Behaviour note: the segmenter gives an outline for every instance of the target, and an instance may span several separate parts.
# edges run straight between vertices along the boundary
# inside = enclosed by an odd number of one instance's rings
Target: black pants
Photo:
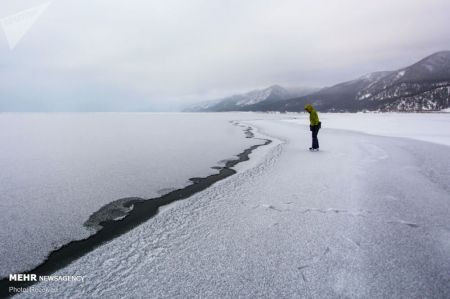
[[[312,138],[312,148],[314,149],[318,149],[319,147],[319,143],[318,138],[317,136],[320,129],[321,128],[317,125],[315,126],[311,126]]]

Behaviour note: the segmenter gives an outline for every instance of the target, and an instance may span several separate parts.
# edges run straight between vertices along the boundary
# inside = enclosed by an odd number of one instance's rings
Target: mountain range
[[[305,89],[296,94],[280,86],[276,85],[263,89],[210,102],[203,106],[199,105],[189,111],[303,111],[305,104],[310,103],[319,111],[328,112],[387,111],[417,112],[422,111],[438,111],[450,107],[450,51],[442,51],[429,56],[410,66],[394,71],[387,71],[370,73],[354,80],[323,88],[319,90]]]
[[[306,95],[318,90],[317,88],[300,87],[294,88],[287,88],[277,85],[273,85],[263,89],[254,90],[243,94],[237,94],[217,100],[203,102],[189,107],[184,111],[203,112],[212,112],[235,111],[249,111],[261,104],[266,104],[277,103],[289,99]]]

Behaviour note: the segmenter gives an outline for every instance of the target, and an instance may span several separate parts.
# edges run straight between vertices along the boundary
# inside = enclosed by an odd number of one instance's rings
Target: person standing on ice
[[[305,110],[310,114],[310,130],[312,133],[312,147],[309,148],[310,151],[319,151],[319,144],[317,135],[321,127],[321,123],[318,116],[317,112],[310,103],[305,106]]]

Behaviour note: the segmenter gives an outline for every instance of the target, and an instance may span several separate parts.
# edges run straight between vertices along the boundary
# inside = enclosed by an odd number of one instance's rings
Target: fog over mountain
[[[265,89],[252,91],[244,94],[236,95],[219,100],[204,103],[190,107],[187,111],[212,111],[216,112],[229,111],[303,111],[305,104],[313,104],[319,111],[337,112],[376,111],[401,111],[405,112],[420,111],[439,111],[450,107],[450,51],[442,51],[429,56],[410,66],[394,71],[385,71],[370,73],[353,80],[317,90],[305,88],[298,90],[296,94],[276,85]]]
[[[363,74],[387,70],[395,70],[414,63],[432,53],[450,49],[450,20],[448,16],[450,2],[446,0],[415,1],[405,0],[393,1],[321,0],[317,1],[295,0],[278,1],[272,0],[224,1],[182,0],[136,0],[124,1],[54,0],[37,15],[26,13],[2,23],[3,34],[0,35],[0,111],[176,111],[193,104],[213,99],[220,99],[254,90],[262,90],[274,84],[282,86],[329,86],[354,79]],[[41,4],[43,0],[18,0],[0,2],[0,20]],[[12,25],[24,22],[29,27],[13,49],[9,41]]]
[[[303,96],[318,90],[317,88],[298,87],[294,88],[287,88],[277,85],[272,85],[272,86],[262,89],[255,90],[241,94],[236,94],[231,96],[216,100],[203,102],[195,105],[190,106],[184,109],[185,111],[198,112],[213,112],[236,111],[245,111],[252,107],[273,103],[277,103],[281,101],[296,97]]]
[[[338,84],[321,90],[315,93],[281,102],[272,103],[259,107],[250,107],[256,110],[303,111],[304,104],[311,103],[320,111],[348,111],[352,112],[365,110],[374,111],[438,111],[450,107],[450,51],[443,51],[431,55],[408,67],[393,71],[371,73],[354,80]]]

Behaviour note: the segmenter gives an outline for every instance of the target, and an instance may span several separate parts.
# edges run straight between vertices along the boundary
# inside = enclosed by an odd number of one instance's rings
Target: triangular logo
[[[36,21],[47,8],[51,2],[47,2],[34,7],[9,16],[4,18],[0,20],[0,23],[5,33],[9,46],[12,51],[16,46],[24,36],[31,28]]]

